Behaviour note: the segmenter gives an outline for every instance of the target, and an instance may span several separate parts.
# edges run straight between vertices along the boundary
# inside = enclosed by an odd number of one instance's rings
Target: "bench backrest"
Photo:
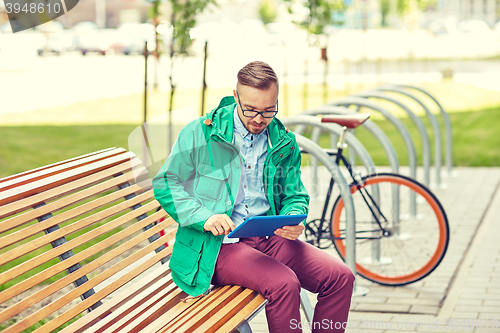
[[[78,319],[82,313],[93,310],[100,306],[102,300],[147,270],[168,260],[172,248],[163,244],[174,238],[176,225],[171,218],[164,219],[166,213],[154,198],[150,178],[139,160],[132,154],[120,148],[111,148],[12,176],[0,179],[0,328],[6,328],[5,332],[20,332],[35,325],[44,324],[37,331],[49,332],[72,320]],[[166,228],[172,229],[160,239],[158,233]],[[169,273],[166,266],[163,276]]]

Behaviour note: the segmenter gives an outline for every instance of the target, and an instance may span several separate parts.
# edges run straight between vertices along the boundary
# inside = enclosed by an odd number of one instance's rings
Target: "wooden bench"
[[[187,296],[172,281],[167,264],[171,253],[177,225],[165,212],[154,198],[150,179],[146,170],[136,156],[120,148],[111,148],[0,179],[0,329],[6,333],[21,332],[29,328],[36,328],[35,332],[49,332],[61,327],[63,332],[233,332],[251,332],[248,322],[266,303],[264,297],[256,292],[239,286],[225,286],[216,288],[205,297],[183,301]],[[304,292],[302,298],[308,320],[312,320],[312,309]],[[165,236],[158,236],[165,229]]]

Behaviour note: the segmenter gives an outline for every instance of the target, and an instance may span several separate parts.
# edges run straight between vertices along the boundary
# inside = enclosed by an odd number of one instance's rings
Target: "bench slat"
[[[0,238],[0,249],[8,246],[35,235],[49,228],[60,224],[109,204],[123,199],[124,197],[133,193],[145,193],[141,198],[140,202],[152,199],[153,195],[152,191],[148,191],[148,187],[151,182],[149,179],[145,181],[114,192],[105,196],[79,206],[65,212],[59,214],[29,227],[15,232]],[[133,206],[129,204],[130,199],[115,205],[111,208],[94,214],[93,219],[100,219],[110,212],[118,212]],[[8,224],[19,226],[25,222],[22,214],[18,216],[0,223],[0,230],[9,228]],[[6,263],[7,257],[0,259],[0,265]],[[138,203],[136,197],[131,200]],[[30,250],[35,250],[34,245],[32,245]],[[29,211],[30,216],[35,215]],[[34,244],[32,242],[27,244]],[[45,214],[39,216],[47,215]]]
[[[257,294],[257,296],[250,301],[245,307],[232,317],[227,320],[215,333],[224,333],[231,332],[234,328],[239,326],[243,321],[248,319],[251,315],[264,306],[266,302],[265,298],[261,294]]]
[[[184,303],[185,302],[178,302],[172,307],[167,308],[168,312],[165,318],[162,316],[162,321],[155,321],[151,323],[146,327],[142,328],[141,333],[155,333],[168,325],[172,325],[183,318],[188,314],[198,309],[203,299],[197,298]],[[230,286],[225,286],[223,290],[228,290]],[[221,288],[213,292],[221,293]],[[184,297],[188,296],[187,294],[183,293]]]
[[[117,256],[130,249],[162,230],[165,224],[164,221],[101,256],[74,272],[49,285],[35,294],[28,297],[11,306],[0,313],[0,323],[26,309],[30,306],[68,285],[79,278],[91,272]],[[121,261],[82,285],[76,288],[67,294],[17,323],[9,328],[16,332],[18,328],[24,329],[34,324],[68,303],[90,289],[94,287],[125,267],[138,260],[149,252],[153,251],[158,247],[173,237],[172,232],[160,238]],[[107,240],[100,242],[109,246],[114,243]],[[154,218],[148,217],[150,223],[155,222]],[[75,314],[75,315],[85,310],[85,307]],[[86,301],[82,301],[77,307],[78,307]]]
[[[119,164],[129,160],[134,155],[128,154],[120,154],[104,160],[97,161],[91,165],[93,169],[89,169],[89,165],[85,165],[56,174],[31,182],[0,191],[0,206],[34,195],[73,181]]]
[[[173,317],[171,313],[172,311],[177,312],[179,307],[182,303],[182,299],[188,295],[178,288],[177,288],[169,299],[166,300],[165,304],[157,309],[154,313],[150,314],[146,313],[144,318],[138,318],[128,326],[121,328],[120,333],[144,333],[148,332],[148,326],[153,324],[164,323],[170,321]],[[184,305],[183,310],[187,307]]]
[[[59,255],[100,236],[130,221],[136,217],[136,214],[130,215],[133,211],[87,233],[51,250],[46,252],[39,256],[21,264],[1,274],[0,275],[0,285],[26,272],[51,259],[55,258]],[[43,271],[26,279],[14,286],[0,292],[0,304],[6,301],[53,276],[78,263],[104,250],[109,246],[105,243],[101,242],[91,247],[86,249],[67,259],[50,267]],[[145,219],[135,223],[131,226],[107,238],[107,242],[112,242],[116,243],[130,236],[150,224],[152,219],[158,220],[168,214],[163,210],[151,215],[151,219]],[[175,222],[171,219],[169,219],[162,224],[166,227]],[[149,211],[150,207],[145,206],[136,210]],[[151,206],[157,206],[156,202],[151,202]]]
[[[80,230],[117,213],[116,209],[111,208],[98,214],[95,214],[56,231],[40,237],[28,243],[22,245],[8,252],[4,253],[0,260],[3,264],[9,262],[25,255],[36,249],[44,246],[72,232]],[[72,249],[67,245],[69,241],[47,252],[18,265],[7,272],[0,274],[0,284],[5,283],[6,279],[13,278],[58,256]],[[156,201],[152,201],[144,206],[127,213],[121,217],[115,219],[112,223],[126,223],[140,216],[146,212],[159,208],[161,206]],[[144,198],[148,198],[149,195],[146,193],[133,199],[129,200],[132,205],[137,202],[142,202]],[[80,238],[71,240],[72,244],[80,244]],[[2,276],[9,271],[8,276]]]
[[[94,186],[85,189],[49,203],[41,207],[36,208],[0,223],[0,233],[13,229],[49,213],[53,213],[69,206],[87,199],[113,189],[118,189],[118,186],[124,183],[131,182],[135,182],[133,173],[129,173],[106,181]],[[37,204],[50,202],[47,198],[37,202]],[[34,207],[34,205],[28,208]]]
[[[126,311],[99,329],[92,332],[102,332],[113,333],[118,332],[123,333],[133,331],[140,331],[149,324],[161,316],[162,320],[169,317],[168,309],[181,300],[181,299],[187,295],[175,285],[171,279],[155,290],[150,292],[140,301],[136,303]],[[170,288],[165,289],[166,285]]]
[[[102,299],[124,285],[143,272],[166,257],[171,254],[172,248],[168,247],[151,258],[142,263],[135,269],[127,273],[111,284],[100,290],[74,307],[59,316],[53,320],[33,332],[35,333],[41,333],[53,330],[82,312],[96,302]],[[97,276],[89,282],[110,271],[107,275],[111,275],[127,266],[132,262],[139,260],[149,252],[151,252],[166,240],[173,238],[176,230],[160,238],[121,262]],[[55,302],[66,303],[70,301],[71,296],[77,295],[86,289],[84,284],[74,290],[76,293],[71,292]],[[109,276],[104,276],[103,280],[107,278]],[[47,310],[53,312],[51,308]],[[49,308],[52,304],[45,307]],[[4,333],[12,333],[7,331]]]
[[[177,321],[174,325],[169,325],[160,331],[163,333],[179,331],[182,332],[189,332],[196,328],[201,324],[200,321],[205,320],[211,315],[216,312],[216,308],[221,305],[225,305],[237,296],[241,291],[244,287],[236,286],[227,286],[230,287],[227,291],[220,293],[220,297],[214,296],[207,298],[203,298],[202,301],[201,308],[190,316],[185,320],[181,320]]]
[[[71,324],[60,331],[60,333],[80,333],[91,327],[93,328],[111,316],[120,308],[132,299],[146,290],[163,278],[170,274],[170,269],[166,269],[165,265],[161,265],[154,271],[133,284],[133,286],[128,287],[99,307],[95,310],[84,316],[77,321]],[[174,282],[170,279],[164,284],[170,284]],[[94,331],[93,329],[86,332]]]
[[[173,327],[175,328],[180,326],[194,316],[199,311],[215,300],[215,299],[231,290],[231,286],[227,285],[228,286],[223,286],[214,290],[210,293],[211,297],[207,297],[192,299],[184,303],[184,302],[175,305],[171,316],[171,320],[167,322],[161,323],[161,326],[157,328],[154,332],[158,332],[158,331]]]
[[[0,193],[14,187],[19,187],[25,184],[32,183],[39,180],[82,166],[86,166],[92,169],[92,163],[110,158],[111,157],[127,153],[123,148],[113,150],[97,154],[88,156],[84,158],[74,160],[66,163],[60,164],[34,172],[20,176],[10,180],[0,183]]]
[[[109,179],[118,174],[127,172],[140,166],[142,161],[134,157],[130,162],[126,161],[118,165],[76,180],[68,184],[61,185],[57,187],[29,197],[1,206],[0,207],[0,219],[10,216],[31,208],[42,202],[49,201],[67,195]]]
[[[152,201],[144,206],[109,222],[110,226],[106,224],[70,241],[48,251],[34,258],[28,260],[0,274],[0,285],[8,281],[9,280],[21,275],[38,266],[68,251],[81,245],[85,242],[95,238],[101,230],[106,230],[109,228],[115,228],[136,218],[138,214],[148,210],[150,208],[154,209],[160,206],[156,201]],[[60,234],[52,235],[66,228],[63,228],[53,233],[43,236],[38,239],[32,241],[32,246],[39,248],[40,247],[56,238]],[[22,248],[26,245],[23,245],[15,249],[20,252],[16,256],[21,256],[30,252],[30,248]],[[14,256],[4,252],[4,256]],[[98,221],[98,219],[92,219],[93,222]],[[1,256],[0,260],[4,260]],[[42,244],[37,244],[38,241]],[[41,238],[48,238],[46,240]],[[88,218],[90,220],[92,216]]]
[[[10,176],[5,177],[0,179],[0,183],[1,183],[15,179],[21,177],[48,169],[67,163],[84,158],[90,156],[103,153],[111,150],[118,149],[114,147],[110,147],[112,148],[109,148],[94,152],[66,160],[51,164],[30,170],[23,172]]]
[[[25,255],[52,242],[65,237],[65,236],[85,228],[112,216],[139,203],[143,204],[152,199],[151,192],[147,192],[127,201],[120,203],[119,207],[115,206],[103,211],[94,214],[86,218],[58,230],[42,236],[19,246],[3,254],[0,258],[0,264],[2,265]],[[136,212],[129,212],[127,216],[132,219],[141,216]],[[154,203],[147,206],[153,209],[159,208],[159,204]],[[9,236],[6,236],[6,242],[9,242]],[[144,208],[140,211],[143,212]],[[44,222],[39,223],[43,224]]]
[[[249,302],[255,297],[257,293],[250,289],[245,289],[239,293],[239,295],[224,306],[221,306],[216,309],[215,308],[213,313],[209,315],[208,314],[202,319],[198,321],[202,324],[192,332],[201,333],[212,333],[214,332],[233,316],[237,313]]]
[[[135,332],[148,333],[157,332],[166,326],[176,325],[176,323],[182,323],[188,314],[192,314],[199,310],[203,305],[211,302],[214,300],[208,297],[204,298],[196,298],[184,303],[180,300],[188,295],[178,289],[179,295],[173,299],[173,296],[164,300],[161,304],[156,305],[149,313],[145,313],[142,317],[137,318],[126,327],[121,327],[119,333],[131,333]],[[230,289],[230,286],[225,286],[213,292],[215,294],[222,294]]]

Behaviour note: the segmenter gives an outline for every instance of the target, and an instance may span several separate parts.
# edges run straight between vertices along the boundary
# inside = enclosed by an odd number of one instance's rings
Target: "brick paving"
[[[367,295],[353,297],[349,319],[350,327],[345,331],[349,333],[369,331],[373,333],[381,332],[385,333],[407,331],[432,332],[500,332],[500,242],[498,238],[500,234],[500,168],[454,168],[455,177],[443,177],[444,186],[438,187],[431,184],[431,188],[442,204],[447,214],[450,227],[450,241],[447,254],[437,269],[430,275],[422,280],[406,286],[396,287],[381,286],[357,276],[357,285],[370,289]],[[320,194],[316,198],[312,197],[309,217],[316,218],[320,215],[328,178],[328,173],[321,169],[319,173]],[[268,332],[264,310],[250,322],[253,332]],[[304,166],[303,179],[308,189],[312,189],[310,169]],[[310,302],[315,305],[315,295],[309,294]],[[335,251],[331,248],[324,250],[336,256]],[[422,170],[418,169],[417,179],[421,179]],[[401,173],[405,174],[406,170],[402,168]]]

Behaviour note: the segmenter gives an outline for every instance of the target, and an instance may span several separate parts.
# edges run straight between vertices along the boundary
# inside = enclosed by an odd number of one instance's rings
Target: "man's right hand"
[[[215,214],[210,217],[204,224],[204,230],[207,231],[212,232],[214,236],[222,235],[223,234],[227,235],[228,234],[235,229],[235,225],[228,215],[224,214]]]

